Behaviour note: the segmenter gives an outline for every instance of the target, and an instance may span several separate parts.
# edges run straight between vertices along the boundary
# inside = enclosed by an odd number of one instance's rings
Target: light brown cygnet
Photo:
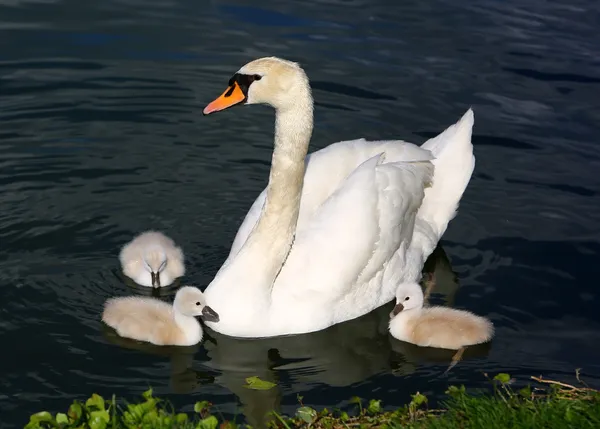
[[[493,337],[494,331],[493,324],[487,319],[476,315],[471,312],[444,307],[429,307],[423,308],[423,292],[420,285],[416,283],[407,283],[399,286],[396,293],[396,305],[390,315],[389,330],[392,336],[400,340],[424,347],[430,347],[457,350],[463,347],[487,342]]]
[[[124,274],[141,286],[157,288],[167,286],[173,283],[177,278],[182,277],[185,273],[184,257],[182,249],[176,246],[173,240],[158,231],[146,231],[136,237],[122,248],[119,257]]]
[[[105,304],[102,320],[116,331],[120,336],[159,345],[168,345],[189,346],[199,343],[203,337],[203,329],[194,316],[200,316],[206,321],[219,322],[219,315],[207,305],[203,294],[199,289],[189,286],[184,286],[178,290],[172,305],[154,298],[132,296],[128,297],[110,298]]]

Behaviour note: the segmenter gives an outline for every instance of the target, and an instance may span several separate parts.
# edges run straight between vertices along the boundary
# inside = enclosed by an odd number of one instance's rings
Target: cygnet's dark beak
[[[160,280],[160,273],[157,273],[151,272],[151,277],[152,287],[157,287],[155,288],[161,287]]]
[[[210,307],[209,306],[205,306],[203,310],[202,309],[201,317],[204,321],[213,322],[219,322],[220,319],[218,314]]]
[[[392,318],[399,314],[400,312],[404,310],[404,307],[402,303],[400,303],[396,305],[390,314],[390,318]]]

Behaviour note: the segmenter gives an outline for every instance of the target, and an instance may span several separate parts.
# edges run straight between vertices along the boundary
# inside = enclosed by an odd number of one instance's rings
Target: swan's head
[[[161,287],[161,281],[160,276],[167,264],[167,258],[166,254],[163,249],[157,247],[153,247],[149,249],[144,253],[143,261],[145,268],[151,273],[152,283],[152,287]],[[169,282],[164,283],[169,285]]]
[[[310,101],[309,105],[312,106],[312,98],[308,79],[304,71],[297,63],[274,57],[265,57],[253,61],[245,65],[233,75],[229,81],[227,90],[219,97],[205,107],[203,113],[206,115],[226,109],[239,104],[267,104],[279,110],[285,110],[305,101]]]
[[[207,305],[204,295],[198,288],[190,286],[183,286],[178,291],[175,297],[173,307],[174,305],[175,310],[187,316],[200,316],[203,320],[213,322],[219,322],[219,315]]]
[[[417,308],[422,308],[424,300],[423,292],[421,286],[417,283],[404,283],[397,288],[396,295],[396,305],[390,314],[390,318],[393,318],[402,312],[405,312]]]

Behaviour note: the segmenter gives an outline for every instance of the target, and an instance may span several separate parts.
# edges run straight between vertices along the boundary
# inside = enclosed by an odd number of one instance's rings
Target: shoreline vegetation
[[[312,428],[317,429],[417,428],[430,429],[465,429],[536,428],[553,429],[578,428],[600,428],[600,391],[588,387],[575,372],[579,387],[558,381],[535,377],[530,378],[535,383],[517,390],[510,386],[515,382],[508,374],[501,373],[490,379],[491,387],[488,392],[468,393],[463,386],[450,386],[438,409],[429,408],[427,398],[419,393],[413,394],[410,403],[390,411],[384,410],[381,401],[375,400],[365,401],[354,397],[355,412],[323,409],[319,411],[304,405],[299,397],[299,407],[294,416],[286,416],[273,412],[267,427],[274,429]],[[25,429],[192,429],[232,429],[248,427],[244,424],[222,419],[208,401],[196,402],[193,414],[177,413],[169,403],[153,396],[151,389],[143,393],[141,401],[124,404],[119,403],[114,396],[106,400],[95,393],[84,402],[74,401],[66,413],[52,414],[46,410],[32,415]],[[274,384],[251,377],[246,387],[261,390],[273,388]]]

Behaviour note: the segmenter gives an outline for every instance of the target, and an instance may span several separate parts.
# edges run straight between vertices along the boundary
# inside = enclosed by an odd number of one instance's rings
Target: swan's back
[[[450,349],[458,349],[464,346],[478,344],[489,341],[493,334],[493,326],[490,321],[467,311],[441,307],[423,308],[419,316],[411,319],[407,324],[406,332],[412,332],[413,341],[416,345]]]
[[[180,342],[183,335],[181,330],[174,321],[172,306],[157,299],[133,296],[108,299],[105,305],[102,320],[108,325],[115,329],[120,336],[126,337],[159,345],[171,344]]]
[[[414,144],[398,140],[368,141],[364,139],[337,142],[308,155],[306,159],[306,168],[302,192],[300,210],[297,225],[297,233],[301,231],[310,225],[313,216],[318,209],[362,163],[380,153],[385,153],[385,159],[384,164],[402,161],[426,161],[434,159],[431,152]],[[236,255],[245,242],[257,222],[266,198],[266,189],[264,189],[254,202],[239,229],[231,249],[228,259]]]

